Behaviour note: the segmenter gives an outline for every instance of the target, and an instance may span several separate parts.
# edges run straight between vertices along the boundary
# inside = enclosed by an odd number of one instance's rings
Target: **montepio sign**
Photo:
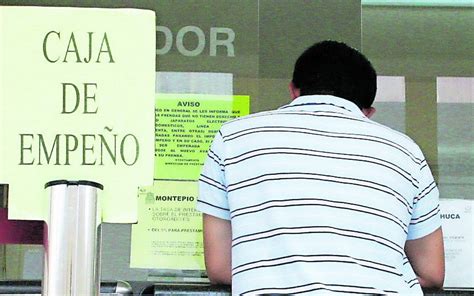
[[[19,7],[0,7],[2,18],[2,34],[0,38],[0,139],[0,183],[9,183],[9,218],[42,220],[47,216],[48,194],[44,189],[44,184],[52,180],[62,179],[95,181],[104,185],[101,201],[104,222],[136,222],[136,199],[138,187],[153,184],[154,136],[155,44],[155,12],[132,9],[110,9]]]

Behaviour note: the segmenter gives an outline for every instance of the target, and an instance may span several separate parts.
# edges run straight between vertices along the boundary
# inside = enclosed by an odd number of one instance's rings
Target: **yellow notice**
[[[156,128],[155,139],[155,168],[154,179],[197,180],[209,147],[215,135],[223,123],[235,118],[249,114],[249,96],[196,95],[192,94],[157,94],[156,101],[155,124]]]
[[[104,185],[101,200],[104,222],[127,223],[137,222],[136,199],[138,186],[151,186],[153,181],[155,71],[155,15],[153,11],[133,9],[108,9],[41,7],[0,7],[0,182],[9,184],[9,219],[43,220],[47,217],[49,201],[47,192],[44,188],[45,183],[57,179],[94,181]]]
[[[138,199],[138,207],[139,223],[132,226],[131,251],[131,257],[130,264],[132,268],[149,268],[195,270],[204,270],[202,232],[202,215],[194,209],[198,192],[197,182],[187,181],[156,181],[153,186],[140,188]]]

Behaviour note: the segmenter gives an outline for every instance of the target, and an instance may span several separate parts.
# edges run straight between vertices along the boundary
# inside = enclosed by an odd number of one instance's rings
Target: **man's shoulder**
[[[407,149],[412,152],[418,156],[422,156],[421,150],[417,143],[408,135],[400,131],[394,129],[386,125],[368,119],[373,125],[379,135],[385,139],[403,147]]]

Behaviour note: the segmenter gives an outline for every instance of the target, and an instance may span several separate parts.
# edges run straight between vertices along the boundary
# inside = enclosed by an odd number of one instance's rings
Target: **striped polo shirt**
[[[258,113],[233,120],[223,125],[211,145],[201,176],[197,209],[207,214],[232,221],[232,291],[233,295],[286,294],[381,294],[422,295],[422,290],[404,251],[404,241],[424,237],[440,227],[438,190],[426,161],[419,147],[407,136],[368,119],[354,103],[337,97],[316,95],[300,97],[276,110]]]

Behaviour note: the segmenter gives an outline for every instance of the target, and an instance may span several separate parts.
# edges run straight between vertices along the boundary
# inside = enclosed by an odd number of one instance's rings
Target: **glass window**
[[[393,106],[379,108],[376,119],[398,130],[400,122],[404,119],[406,133],[414,139],[422,148],[439,186],[441,201],[441,214],[444,229],[446,253],[446,287],[474,287],[472,268],[474,261],[472,250],[473,236],[473,225],[472,205],[474,198],[474,136],[473,132],[474,120],[473,114],[474,90],[474,7],[472,1],[380,1],[364,0],[362,8],[362,46],[364,52],[373,62],[380,76],[404,76],[405,95],[404,115],[398,116],[401,112]],[[381,80],[382,93],[385,84]],[[378,104],[385,104],[381,99]]]

